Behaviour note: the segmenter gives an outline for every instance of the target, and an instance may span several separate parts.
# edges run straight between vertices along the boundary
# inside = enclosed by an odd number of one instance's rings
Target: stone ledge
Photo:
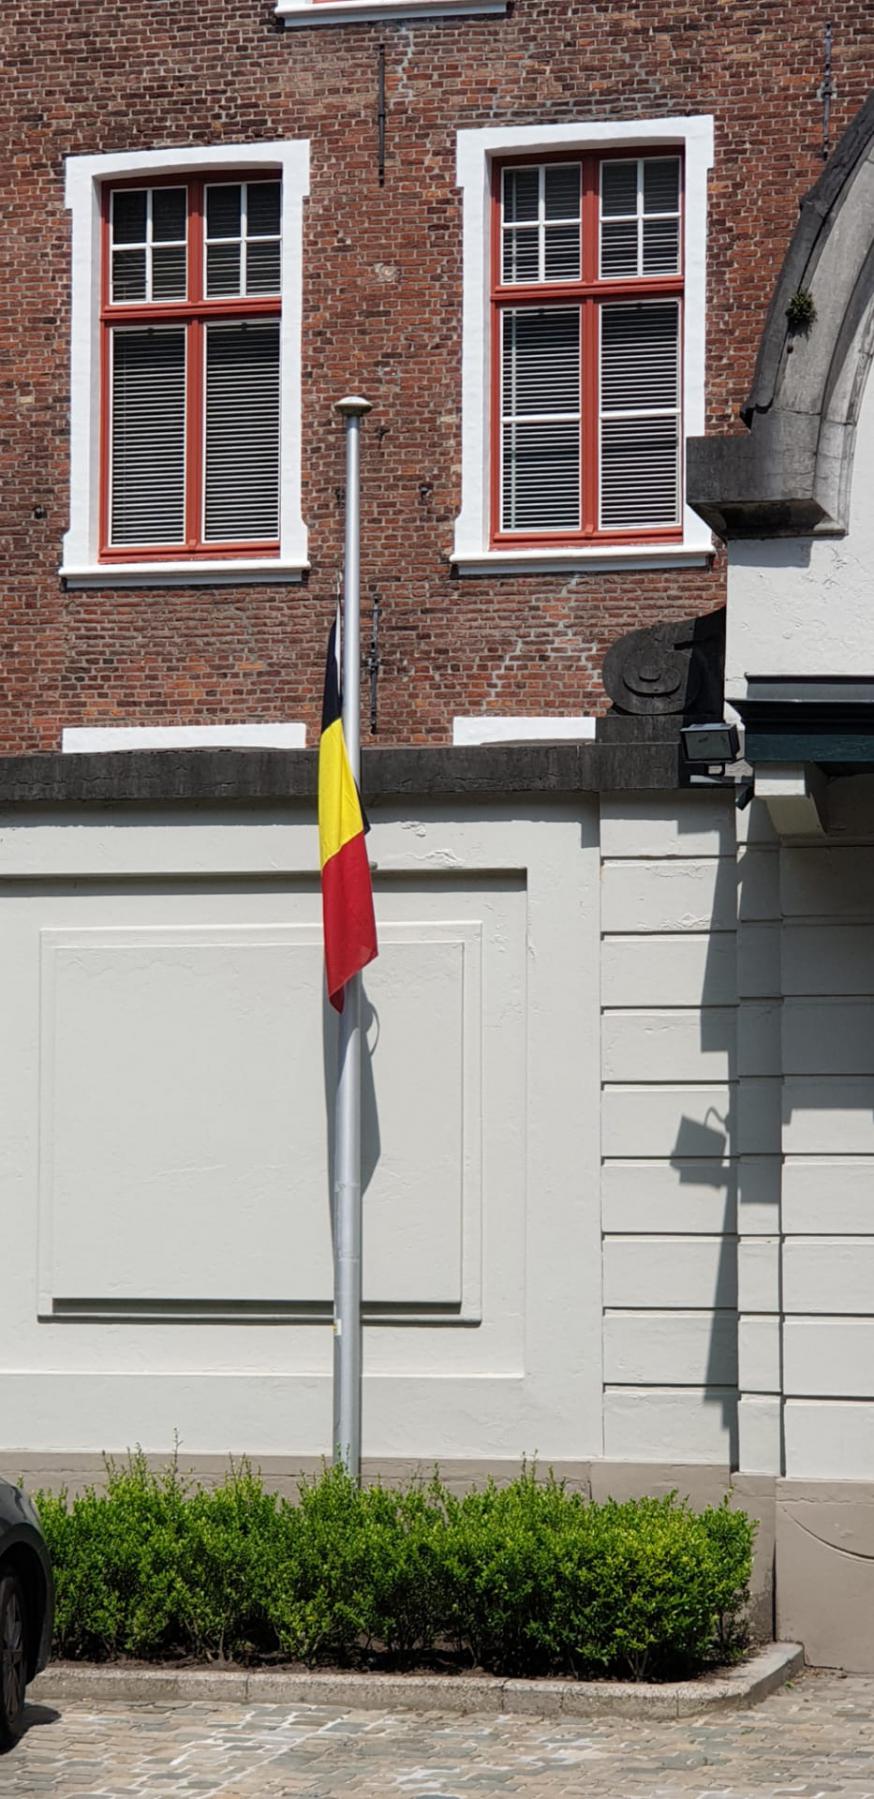
[[[39,1702],[230,1703],[332,1706],[344,1711],[368,1710],[551,1716],[684,1717],[703,1711],[749,1708],[779,1688],[804,1667],[804,1651],[798,1644],[771,1644],[758,1651],[740,1666],[705,1679],[659,1684],[596,1681],[518,1680],[471,1676],[395,1675],[233,1670],[106,1667],[65,1663],[52,1664],[28,1688],[28,1700]]]
[[[200,749],[36,754],[0,757],[0,808],[117,804],[156,805],[188,803],[229,805],[271,802],[316,804],[318,750]],[[515,794],[563,795],[621,789],[673,790],[681,784],[680,719],[671,720],[672,732],[652,733],[653,720],[636,719],[626,741],[460,747],[363,748],[362,785],[367,805],[400,798],[463,796],[475,800]]]

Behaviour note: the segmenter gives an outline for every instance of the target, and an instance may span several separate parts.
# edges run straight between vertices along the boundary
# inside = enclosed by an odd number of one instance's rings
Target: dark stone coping
[[[317,750],[197,750],[61,753],[0,757],[0,809],[93,804],[169,805],[299,802],[314,806],[317,789]],[[362,790],[368,805],[399,798],[496,798],[513,794],[562,794],[629,789],[673,789],[681,785],[681,754],[674,721],[671,737],[646,729],[651,721],[635,719],[633,740],[573,744],[439,748],[363,749]]]

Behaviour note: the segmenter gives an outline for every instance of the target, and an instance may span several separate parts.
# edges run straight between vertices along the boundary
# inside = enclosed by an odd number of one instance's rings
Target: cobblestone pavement
[[[874,1799],[874,1679],[809,1672],[752,1711],[674,1721],[562,1720],[345,1712],[312,1706],[187,1704],[32,1705],[27,1734],[12,1754],[0,1758],[0,1795],[63,1795],[65,1799],[136,1796],[140,1799],[280,1799],[374,1799],[497,1799],[509,1794],[534,1799],[744,1799]]]

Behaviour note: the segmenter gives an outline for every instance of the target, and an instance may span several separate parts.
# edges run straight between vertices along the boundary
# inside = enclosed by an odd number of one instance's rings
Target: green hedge
[[[739,1654],[755,1527],[745,1514],[722,1507],[696,1514],[674,1497],[595,1505],[530,1469],[509,1485],[455,1496],[437,1481],[401,1489],[359,1488],[336,1470],[301,1485],[297,1505],[265,1492],[260,1478],[243,1464],[214,1491],[187,1486],[174,1465],[156,1477],[138,1454],[124,1466],[109,1465],[107,1491],[76,1497],[41,1494],[37,1500],[56,1571],[57,1599],[55,1654],[76,1658],[287,1659],[307,1663],[357,1666],[474,1665],[503,1674],[669,1678]]]

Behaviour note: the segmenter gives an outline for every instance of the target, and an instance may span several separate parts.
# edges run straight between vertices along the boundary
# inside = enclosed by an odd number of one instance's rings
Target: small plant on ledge
[[[796,335],[806,336],[815,322],[817,315],[816,305],[810,290],[800,287],[792,296],[786,308],[786,316],[790,332]]]

